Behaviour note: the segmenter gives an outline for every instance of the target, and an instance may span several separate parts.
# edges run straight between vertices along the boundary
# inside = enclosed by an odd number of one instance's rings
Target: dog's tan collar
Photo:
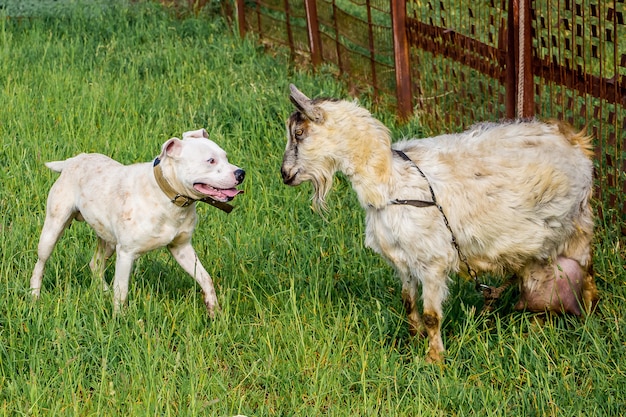
[[[161,160],[157,157],[154,161],[153,168],[155,179],[159,187],[170,200],[174,204],[182,208],[187,207],[198,201],[204,202],[218,208],[227,213],[231,212],[234,207],[226,203],[215,200],[208,196],[202,199],[196,199],[177,193],[172,187],[163,174],[163,171],[160,165]]]

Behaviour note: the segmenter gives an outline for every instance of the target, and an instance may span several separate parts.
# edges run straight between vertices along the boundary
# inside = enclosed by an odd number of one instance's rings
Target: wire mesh
[[[600,213],[607,223],[618,219],[622,225],[622,233],[626,234],[626,49],[625,0],[406,0],[406,33],[409,46],[410,78],[414,114],[427,134],[461,129],[478,121],[504,119],[510,112],[510,102],[518,99],[510,83],[517,83],[515,69],[520,63],[518,51],[523,42],[531,42],[531,57],[526,57],[532,69],[531,79],[535,114],[542,118],[560,118],[579,128],[585,127],[595,138],[597,191]],[[397,93],[391,9],[391,0],[315,0],[316,16],[307,16],[305,0],[239,0],[245,7],[245,27],[267,40],[288,46],[292,52],[311,54],[311,33],[319,33],[321,60],[335,64],[348,81],[371,86],[373,95]],[[520,37],[519,27],[510,23],[519,16],[516,10],[510,16],[508,8],[521,2],[530,8],[530,32]]]

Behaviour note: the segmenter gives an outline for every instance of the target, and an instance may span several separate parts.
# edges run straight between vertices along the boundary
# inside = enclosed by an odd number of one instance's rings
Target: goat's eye
[[[295,133],[296,136],[302,136],[304,132],[303,129],[296,129],[294,133]]]

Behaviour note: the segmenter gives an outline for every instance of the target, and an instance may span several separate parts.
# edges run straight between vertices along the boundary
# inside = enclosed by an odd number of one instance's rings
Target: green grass
[[[533,315],[511,312],[514,294],[508,293],[494,314],[480,315],[481,300],[470,283],[453,279],[443,330],[448,355],[443,366],[425,364],[426,341],[409,339],[398,283],[390,267],[363,245],[363,214],[349,185],[342,176],[336,181],[325,219],[310,211],[310,186],[291,188],[282,185],[279,172],[285,138],[284,123],[292,108],[287,96],[290,81],[312,96],[348,96],[328,69],[314,74],[294,70],[281,50],[269,54],[250,40],[242,40],[218,17],[204,14],[177,20],[154,4],[119,5],[97,11],[76,4],[70,12],[34,17],[0,19],[0,203],[1,207],[0,274],[0,415],[142,415],[353,416],[386,415],[413,416],[585,416],[618,415],[626,405],[626,279],[623,244],[610,229],[598,229],[594,262],[602,298],[597,314],[587,318],[552,317],[541,327]],[[202,205],[193,244],[214,280],[223,312],[213,321],[206,316],[199,287],[162,249],[148,254],[136,261],[127,307],[121,316],[113,318],[111,294],[103,293],[87,267],[95,243],[92,230],[78,222],[64,234],[47,266],[41,300],[32,302],[28,288],[49,187],[56,177],[42,163],[84,152],[101,152],[126,163],[151,160],[169,137],[203,126],[226,149],[232,162],[246,168],[245,194],[235,199],[236,210],[230,215]],[[392,113],[376,113],[400,137],[420,129],[415,122],[398,127]]]

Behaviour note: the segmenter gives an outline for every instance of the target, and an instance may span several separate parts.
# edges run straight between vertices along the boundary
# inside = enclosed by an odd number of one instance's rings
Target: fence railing
[[[285,45],[295,54],[308,55],[314,67],[326,61],[335,64],[341,73],[358,85],[369,86],[374,96],[383,95],[394,97],[399,118],[417,117],[428,133],[460,129],[477,121],[519,117],[561,118],[580,128],[585,126],[596,139],[596,167],[598,208],[605,221],[620,220],[622,233],[626,234],[626,49],[625,0],[236,0],[240,34],[251,32],[269,42]]]

